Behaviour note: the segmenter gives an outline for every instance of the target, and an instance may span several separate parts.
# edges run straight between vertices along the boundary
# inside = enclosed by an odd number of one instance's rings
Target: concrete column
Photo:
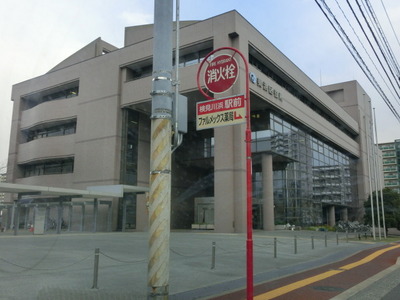
[[[232,150],[233,149],[232,136],[232,126],[227,127],[215,128],[214,131],[215,142],[214,151],[215,155],[214,160],[214,196],[215,198],[214,203],[215,215],[214,224],[216,232],[229,233],[235,232],[234,207],[234,176]]]
[[[10,229],[12,229],[13,209],[12,207],[7,207],[7,210],[5,226],[5,230]]]
[[[51,228],[49,228],[50,226],[49,222],[50,220],[50,206],[49,208],[48,203],[45,210],[45,231],[46,231]]]
[[[138,178],[137,185],[142,186],[149,186],[149,182],[150,150],[150,125],[148,121],[149,120],[148,116],[144,116],[143,114],[140,114],[139,125],[139,134],[138,157],[138,161],[137,174]],[[148,193],[144,194],[138,194],[136,199],[136,231],[147,231],[149,222],[148,221]]]
[[[14,201],[13,204],[11,212],[11,216],[10,229],[14,229],[15,225],[14,227],[15,223],[15,214],[17,203],[18,202]]]
[[[214,128],[215,146],[214,169],[215,173],[214,184],[214,219],[215,231],[227,233],[236,232],[246,232],[246,165],[244,127],[241,125]]]
[[[47,208],[45,207],[41,207],[37,206],[33,209],[35,209],[34,231],[34,234],[37,235],[43,235],[45,232],[45,224],[47,213]]]
[[[328,218],[328,225],[331,226],[335,226],[335,206],[331,206],[329,207]]]
[[[72,231],[72,227],[73,213],[73,208],[72,203],[73,202],[69,203],[68,210],[68,231]]]
[[[348,208],[342,208],[341,211],[341,220],[347,222],[348,220]]]
[[[125,197],[123,197],[122,200],[122,220],[121,231],[124,232],[125,232],[126,226],[126,217],[127,205],[127,201]]]
[[[57,234],[59,234],[61,233],[61,229],[63,213],[63,203],[61,200],[58,204],[57,209],[57,224],[56,226]]]
[[[108,206],[107,213],[107,227],[106,231],[109,232],[113,231],[112,230],[112,205],[111,202]]]
[[[25,230],[29,229],[28,227],[29,215],[30,207],[27,205],[26,204],[24,211],[24,228]]]
[[[98,200],[99,199],[95,198],[93,204],[93,231],[94,233],[97,232],[97,227],[98,211]]]
[[[14,235],[18,235],[19,226],[20,210],[20,204],[19,206],[16,202],[14,212],[15,217],[14,215],[14,222],[13,226],[14,230]]]
[[[85,209],[86,207],[84,202],[83,201],[81,208],[82,208],[81,213],[81,218],[80,231],[82,232],[84,231],[85,215]]]
[[[263,154],[262,159],[262,172],[263,194],[263,228],[267,231],[271,231],[275,229],[274,218],[274,208],[273,185],[273,159],[272,155],[268,154]]]
[[[137,195],[136,206],[136,231],[146,231],[148,228],[148,212],[147,201],[148,203],[147,195],[148,193],[144,194],[141,194]]]

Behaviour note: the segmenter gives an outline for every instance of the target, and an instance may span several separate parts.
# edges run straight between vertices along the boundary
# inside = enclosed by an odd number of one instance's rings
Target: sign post
[[[215,100],[212,94],[217,94],[222,93],[228,90],[235,84],[239,74],[239,67],[237,62],[235,56],[240,56],[245,66],[245,71],[246,77],[244,101],[245,105],[245,115],[246,129],[245,133],[246,153],[246,178],[247,190],[246,194],[247,224],[246,256],[247,300],[253,299],[253,256],[252,217],[252,167],[251,144],[251,125],[249,79],[249,70],[248,63],[244,55],[237,49],[230,47],[224,47],[211,51],[205,58],[200,65],[197,75],[197,83],[199,91],[209,100],[213,100],[206,103],[199,103],[197,106],[197,125],[198,129],[206,129],[198,127],[208,126],[206,128],[217,127],[221,123],[225,123],[222,125],[231,125],[239,123],[227,121],[220,115],[222,111],[230,113],[229,109],[220,103],[229,99],[233,101],[237,96]],[[201,84],[201,71],[206,64],[203,78],[203,82],[207,91],[204,91]],[[199,116],[204,116],[207,118],[199,120]],[[199,125],[199,121],[210,124],[203,124]],[[232,54],[226,54],[226,52],[232,52]],[[219,52],[224,54],[215,55]],[[200,112],[201,107],[205,110]],[[232,111],[233,115],[238,112]],[[208,104],[209,110],[206,109]],[[219,122],[223,118],[224,120]]]

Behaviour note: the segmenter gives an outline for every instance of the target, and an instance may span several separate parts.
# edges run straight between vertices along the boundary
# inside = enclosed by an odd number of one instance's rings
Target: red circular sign
[[[236,81],[238,77],[239,73],[238,62],[231,56],[226,54],[222,54],[215,57],[210,61],[209,61],[204,73],[204,82],[206,87],[210,92],[215,93],[222,93],[226,91],[231,88]]]

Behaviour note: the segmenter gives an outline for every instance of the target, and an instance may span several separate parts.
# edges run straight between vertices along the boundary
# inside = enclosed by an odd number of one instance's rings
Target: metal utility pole
[[[366,138],[367,158],[368,174],[369,180],[370,200],[371,208],[372,228],[373,237],[374,241],[376,239],[375,230],[375,225],[374,208],[373,204],[372,185],[372,180],[371,176],[372,176],[371,168],[369,142],[369,136],[367,130],[367,124],[365,116],[364,115],[365,134]]]
[[[378,232],[379,239],[381,239],[381,232],[380,211],[379,207],[378,186],[378,166],[377,155],[378,157],[377,148],[378,146],[376,142],[376,134],[375,136],[375,144],[374,141],[373,137],[372,139],[372,143],[373,149],[372,147],[373,161],[374,175],[375,179],[374,181],[375,185],[375,189],[376,207],[377,216]],[[373,122],[372,124],[374,130],[375,128],[375,134],[376,132],[375,124],[374,121],[375,115],[371,117]]]
[[[152,97],[151,134],[150,182],[149,205],[149,250],[148,275],[149,299],[167,299],[169,291],[169,254],[171,187],[171,124],[173,103],[172,98],[172,50],[173,0],[155,0],[153,54],[153,89],[151,93]]]
[[[377,171],[376,169],[378,181],[380,190],[381,202],[382,220],[383,228],[384,238],[387,238],[386,230],[385,217],[384,207],[383,190],[383,185],[381,180],[382,168],[382,164],[379,163],[378,159],[378,155],[376,155],[376,159],[377,161],[376,166],[377,164]],[[375,108],[373,108],[374,118],[375,138],[376,148],[379,145],[377,131],[376,119]],[[378,205],[378,209],[379,211],[379,207]]]

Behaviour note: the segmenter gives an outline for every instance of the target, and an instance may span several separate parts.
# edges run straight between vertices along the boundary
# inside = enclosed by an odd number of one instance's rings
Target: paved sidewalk
[[[14,236],[5,233],[0,235],[0,283],[1,299],[31,300],[60,299],[147,299],[147,233],[137,232],[120,233],[67,233],[36,236],[27,233]],[[171,233],[170,248],[170,299],[206,299],[233,289],[245,288],[246,283],[246,234],[220,234],[207,231],[177,231]],[[348,241],[344,233],[300,231],[281,231],[270,232],[254,231],[254,280],[255,284],[311,268],[347,257],[361,250],[371,248],[380,245],[371,240],[352,240]],[[100,260],[97,288],[93,289],[94,254],[95,248],[100,248]],[[212,269],[212,245],[215,241],[215,265]],[[349,234],[350,239],[356,235]]]
[[[334,300],[374,300],[378,299],[387,300],[398,300],[400,293],[400,258],[398,258],[396,264],[388,268],[372,277],[349,289],[337,296],[331,299]]]

